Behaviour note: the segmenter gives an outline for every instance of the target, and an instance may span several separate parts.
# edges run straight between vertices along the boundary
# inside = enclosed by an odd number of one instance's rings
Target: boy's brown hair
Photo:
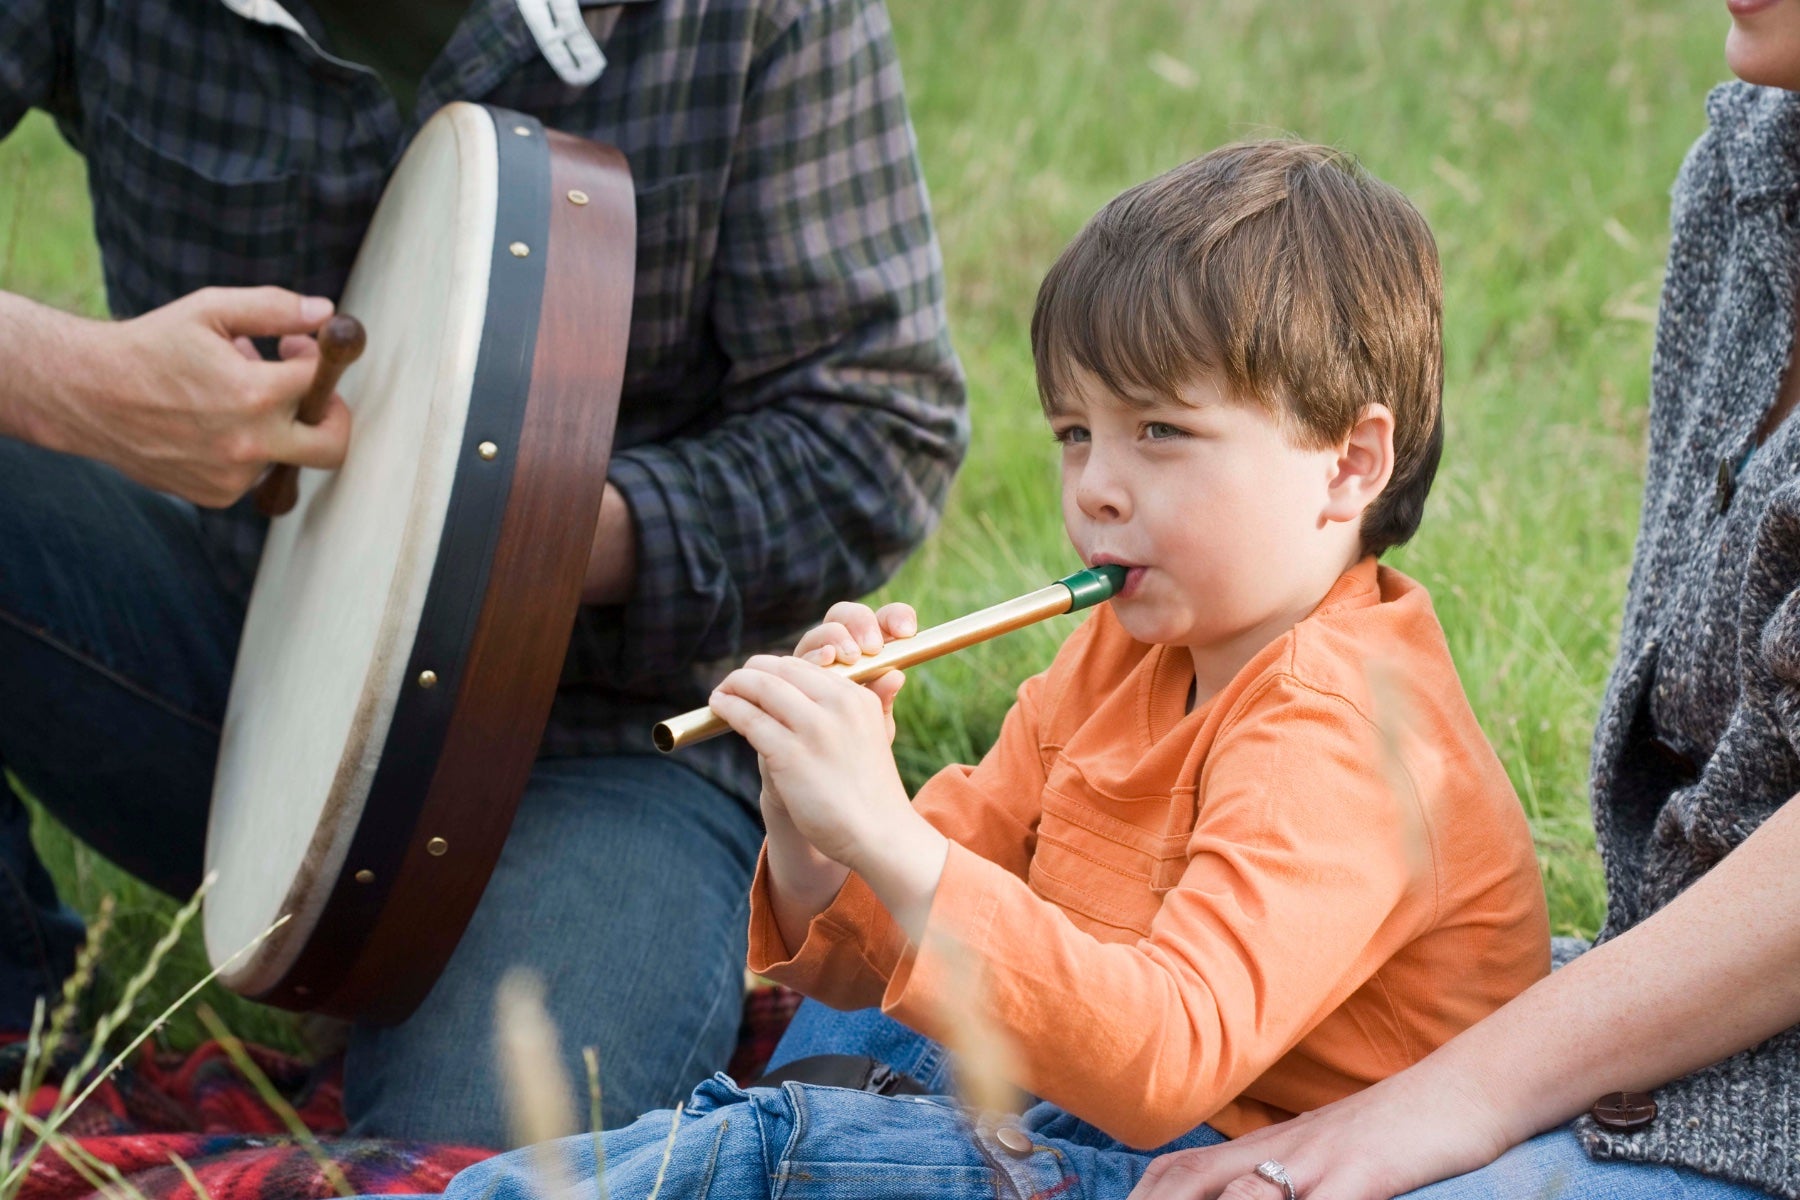
[[[1419,524],[1442,449],[1441,273],[1434,240],[1424,219],[1399,191],[1369,175],[1352,157],[1328,147],[1281,139],[1225,146],[1122,193],[1092,218],[1054,264],[1040,288],[1031,333],[1041,402],[1053,412],[1077,365],[1121,398],[1171,398],[1199,376],[1213,376],[1230,392],[1290,422],[1299,443],[1323,447],[1344,437],[1371,403],[1385,404],[1394,414],[1395,467],[1388,485],[1364,514],[1361,532],[1365,552],[1376,554],[1408,540]]]

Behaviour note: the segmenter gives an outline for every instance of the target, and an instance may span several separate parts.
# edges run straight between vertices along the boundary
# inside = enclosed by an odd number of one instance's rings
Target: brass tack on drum
[[[427,843],[426,848],[429,854],[435,857],[442,856],[448,852],[448,842],[443,837],[432,837]]]
[[[375,878],[374,871],[367,869],[363,869],[356,872],[354,878],[360,884],[369,884],[373,882]]]
[[[586,206],[589,202],[590,198],[586,192],[579,189],[570,189],[567,193],[567,199],[573,204],[579,206]]]
[[[417,682],[420,687],[425,689],[429,689],[435,686],[438,681],[438,677],[435,671],[427,669],[423,671],[419,674]]]
[[[518,258],[524,258],[528,256],[530,252],[529,246],[522,242],[516,241],[510,244],[509,249],[512,255]]]
[[[489,441],[483,441],[478,445],[477,450],[480,457],[484,460],[492,461],[497,455],[498,449],[496,443]]]
[[[517,136],[526,137],[530,135],[530,131],[529,127],[522,125],[517,125],[513,127],[513,131]]]

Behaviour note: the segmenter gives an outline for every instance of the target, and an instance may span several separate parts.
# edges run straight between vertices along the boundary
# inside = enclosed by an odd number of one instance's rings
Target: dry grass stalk
[[[17,1090],[6,1094],[5,1099],[23,1110],[28,1104],[40,1085],[45,1071],[45,1057],[43,1049],[43,1030],[45,1019],[44,997],[40,996],[35,1001],[33,1014],[27,1037],[27,1046]],[[0,1163],[12,1163],[17,1155],[20,1133],[24,1126],[17,1120],[8,1120],[0,1131]],[[0,1184],[0,1196],[10,1197],[13,1193]]]
[[[241,1075],[250,1083],[264,1103],[280,1118],[291,1134],[313,1159],[338,1196],[349,1197],[357,1194],[338,1166],[326,1153],[310,1129],[245,1050],[241,1041],[232,1034],[210,1006],[200,1005],[196,1014],[209,1033],[231,1059]]]
[[[136,994],[130,991],[108,1017],[114,1018],[109,1025],[105,1017],[96,1027],[88,1054],[67,1078],[44,1125],[53,1132],[103,1083],[114,1074],[132,1053],[174,1014],[222,972],[291,919],[284,915],[247,944],[210,971],[168,1006],[135,1037],[71,1099],[65,1099],[71,1082],[90,1070],[103,1044],[102,1028],[108,1036],[124,1018],[129,1003],[135,1004]],[[25,1151],[0,1182],[0,1200],[7,1200],[15,1194],[43,1144],[41,1140]],[[174,941],[166,935],[157,945],[141,976],[152,979]],[[176,915],[170,924],[185,923],[197,909],[200,896],[211,882],[210,876],[195,898]]]
[[[209,1191],[205,1187],[189,1163],[176,1152],[170,1150],[168,1157],[190,1188],[197,1200],[212,1200]]]
[[[513,1145],[531,1147],[540,1195],[551,1198],[564,1196],[570,1185],[555,1143],[577,1132],[571,1090],[562,1065],[557,1032],[545,1008],[542,980],[528,970],[513,968],[501,980],[497,990],[495,1044]]]
[[[597,1047],[589,1046],[583,1048],[583,1058],[587,1074],[590,1109],[590,1129],[595,1159],[595,1180],[599,1200],[608,1200],[608,1191],[605,1178],[605,1148],[603,1136],[602,1096]]]
[[[952,1000],[938,1013],[946,1031],[944,1045],[950,1050],[956,1093],[982,1124],[1005,1122],[1017,1116],[1023,1109],[1023,1094],[1015,1082],[1020,1073],[1018,1056],[1010,1033],[992,1019],[985,974],[980,963],[962,942],[950,941],[943,947],[953,983]]]
[[[669,1133],[665,1143],[657,1175],[647,1200],[657,1200],[664,1181],[681,1120],[685,1107],[685,1101],[677,1104],[673,1111]]]
[[[1416,723],[1404,688],[1391,661],[1384,659],[1372,659],[1364,665],[1365,678],[1369,686],[1384,776],[1395,801],[1402,804],[1415,793],[1411,775],[1406,767],[1403,748],[1415,738]],[[1421,828],[1410,822],[1405,825],[1406,841],[1404,848],[1409,860],[1415,867],[1422,868],[1429,862],[1430,850]]]
[[[20,1125],[39,1139],[33,1150],[46,1147],[59,1156],[78,1175],[101,1195],[129,1200],[147,1200],[143,1193],[133,1185],[112,1165],[91,1155],[74,1140],[62,1135],[26,1111],[12,1095],[0,1096],[0,1105],[9,1117],[9,1123]]]
[[[44,1007],[41,997],[35,1006],[18,1087],[11,1095],[23,1109],[41,1085],[78,1011],[81,999],[92,981],[100,949],[111,926],[114,904],[111,896],[102,898],[96,917],[89,925],[83,947],[77,956],[73,971],[65,981],[60,999],[49,1019],[48,1031],[44,1031]],[[0,1132],[0,1163],[11,1163],[16,1156],[21,1123],[8,1121]]]

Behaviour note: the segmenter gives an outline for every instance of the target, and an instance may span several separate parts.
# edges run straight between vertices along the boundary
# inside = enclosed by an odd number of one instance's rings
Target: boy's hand
[[[726,678],[708,700],[712,709],[756,748],[765,782],[764,806],[785,818],[821,853],[855,871],[868,850],[881,844],[883,831],[913,815],[889,745],[892,696],[898,685],[889,685],[885,696],[802,658],[758,655]]]
[[[790,948],[798,946],[811,915],[823,908],[842,880],[792,844],[791,829],[817,853],[861,876],[910,938],[921,939],[948,853],[948,839],[912,809],[889,747],[891,699],[805,659],[762,655],[727,677],[709,699],[712,709],[757,749],[764,781],[763,809],[771,819],[769,843],[777,919]],[[777,857],[792,863],[790,884]],[[784,902],[784,883],[795,890]]]
[[[819,666],[857,662],[862,656],[877,654],[887,641],[915,636],[918,629],[916,614],[910,606],[903,603],[891,603],[876,611],[860,603],[840,602],[829,610],[823,623],[803,635],[793,654]],[[881,700],[890,745],[895,733],[891,705],[906,680],[902,671],[892,671],[864,685]]]

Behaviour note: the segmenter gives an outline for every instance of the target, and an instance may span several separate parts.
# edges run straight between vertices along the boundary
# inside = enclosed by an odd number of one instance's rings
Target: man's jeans
[[[355,1133],[499,1145],[505,1140],[491,1046],[493,988],[507,967],[524,964],[543,977],[573,1081],[582,1078],[580,1047],[598,1046],[608,1125],[672,1104],[729,1059],[740,1018],[749,880],[760,838],[750,807],[670,759],[624,756],[539,760],[494,876],[448,968],[418,1012],[401,1027],[355,1029],[346,1068],[346,1105]],[[217,735],[247,597],[228,566],[211,558],[192,507],[133,485],[109,469],[0,438],[0,761],[73,832],[122,867],[175,896],[198,887]],[[23,804],[0,787],[0,1030],[27,1027],[34,997],[56,988],[81,939],[80,921],[59,901],[29,842]]]

